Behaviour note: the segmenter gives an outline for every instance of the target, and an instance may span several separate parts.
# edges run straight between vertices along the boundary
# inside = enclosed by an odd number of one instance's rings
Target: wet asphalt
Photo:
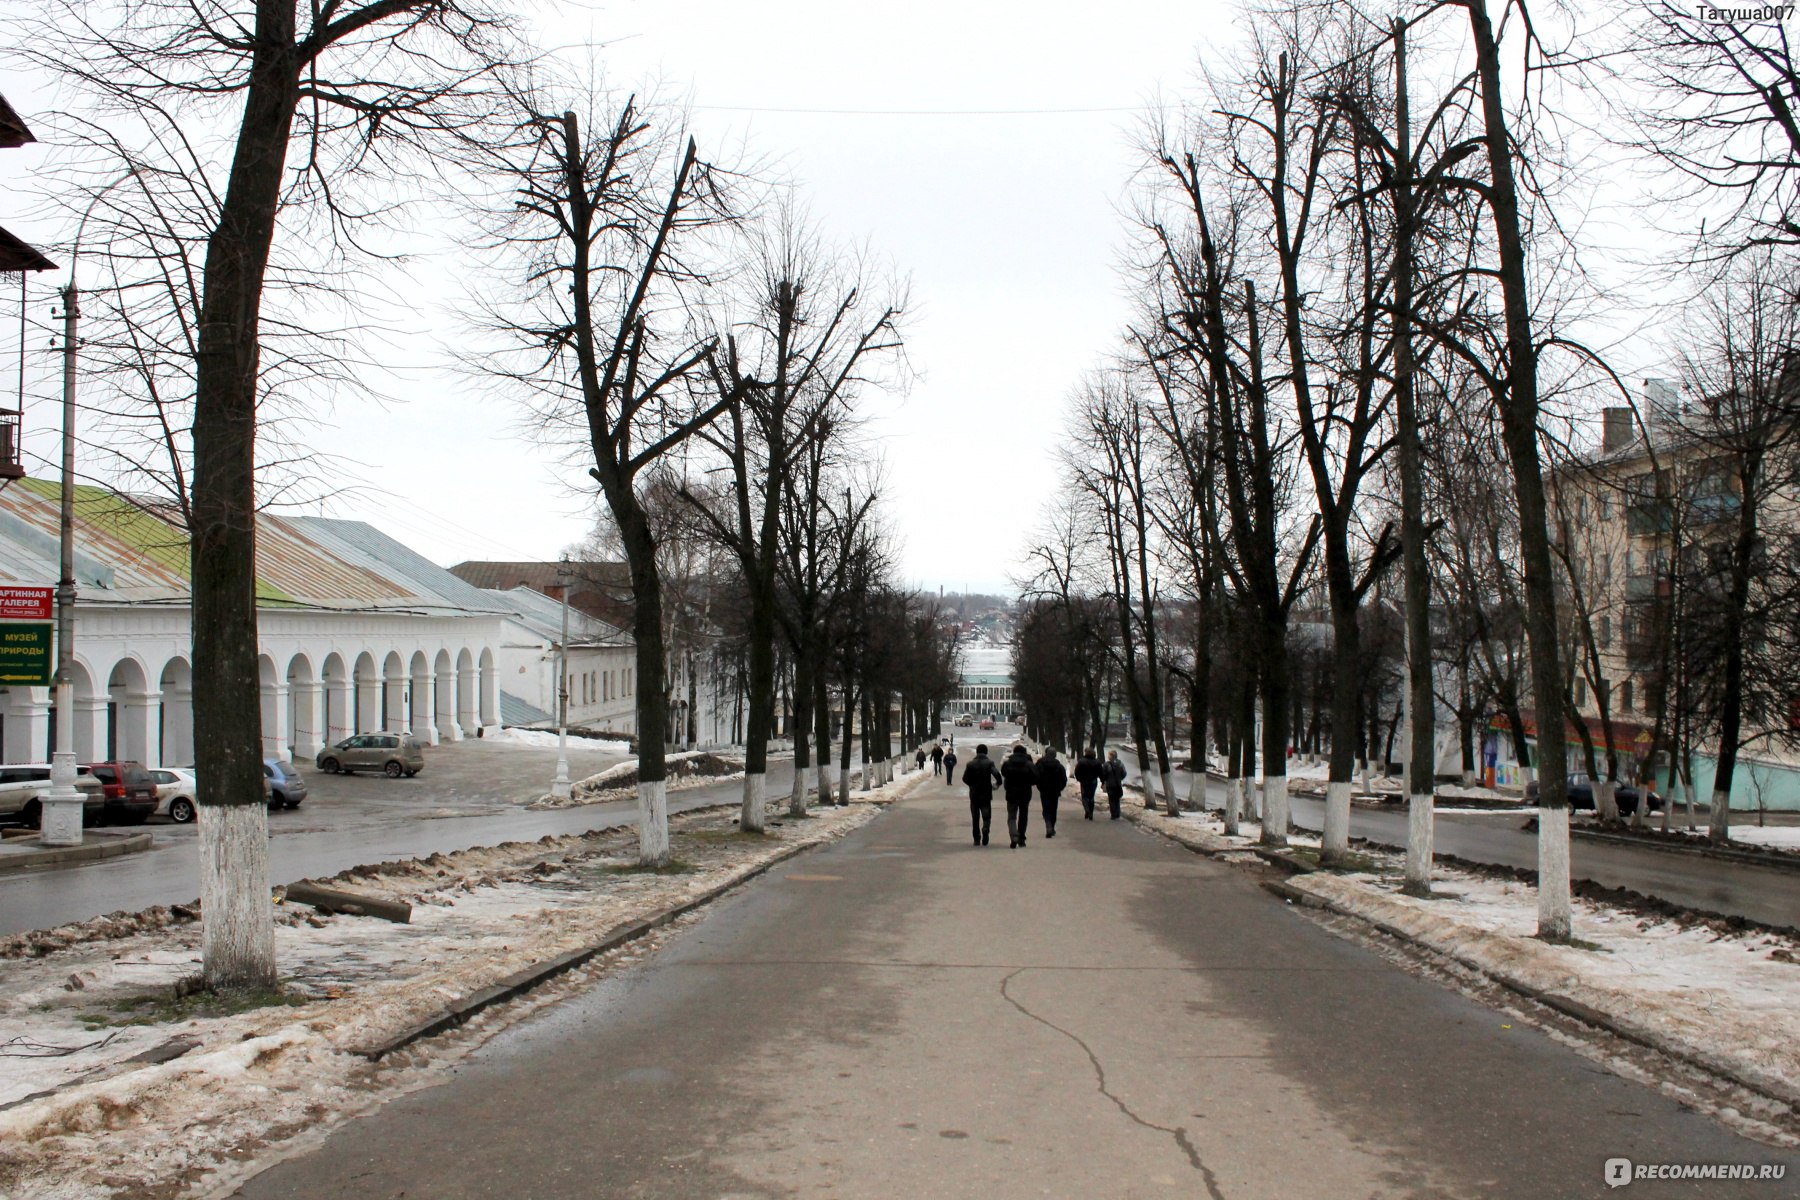
[[[1800,1160],[1751,1142],[1655,1091],[1617,1076],[1528,1026],[1333,935],[1262,890],[1247,871],[1188,853],[1122,822],[1079,820],[1079,805],[1066,803],[1056,839],[1044,840],[1037,812],[1026,849],[971,846],[966,805],[953,789],[928,786],[841,842],[793,860],[725,900],[655,957],[505,1031],[430,1088],[398,1099],[245,1184],[242,1199],[669,1197],[1386,1197],[1789,1196]],[[1787,1184],[1637,1183],[1621,1194],[1603,1186],[1602,1163],[1614,1155],[1650,1162],[1787,1162]]]

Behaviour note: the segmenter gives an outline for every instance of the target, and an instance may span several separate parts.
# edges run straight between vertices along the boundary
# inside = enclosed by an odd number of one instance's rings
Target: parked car
[[[1572,810],[1593,810],[1597,808],[1591,779],[1584,772],[1573,772],[1567,776],[1567,793],[1570,806]],[[1617,785],[1614,796],[1621,816],[1631,816],[1636,812],[1642,795],[1640,789],[1632,785],[1622,783]],[[1526,788],[1526,799],[1528,803],[1536,803],[1539,793],[1539,784],[1535,780]],[[1662,798],[1652,792],[1647,812],[1660,812],[1662,808]]]
[[[103,799],[103,820],[140,825],[154,813],[158,802],[155,782],[141,763],[131,760],[112,760],[77,767],[78,775],[85,774],[101,783]]]
[[[51,768],[49,764],[7,764],[0,767],[0,821],[15,822],[34,829],[41,827],[41,804],[51,787]],[[83,823],[98,824],[104,815],[104,797],[99,782],[89,777],[77,775],[76,786],[84,800]]]
[[[970,715],[965,713],[959,715],[955,718],[953,723],[955,727],[972,727],[974,724],[974,718]]]
[[[308,795],[308,787],[293,764],[276,759],[266,759],[263,763],[265,785],[271,807],[297,808]]]
[[[991,717],[983,717],[979,723],[979,728],[984,731],[996,729],[995,720]]]
[[[158,800],[156,815],[164,815],[176,823],[189,823],[195,820],[197,813],[197,779],[191,770],[171,768],[154,768],[149,772],[156,785]]]
[[[368,733],[353,736],[321,750],[315,758],[316,767],[328,773],[351,773],[359,769],[382,770],[391,778],[414,775],[424,767],[423,749],[419,742],[408,733]]]

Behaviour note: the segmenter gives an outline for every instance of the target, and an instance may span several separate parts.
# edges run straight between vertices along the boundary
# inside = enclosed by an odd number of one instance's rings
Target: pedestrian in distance
[[[1121,805],[1126,777],[1126,766],[1119,760],[1117,750],[1109,750],[1107,760],[1102,767],[1102,783],[1108,799],[1111,819],[1116,820],[1121,818]]]
[[[945,752],[944,746],[940,743],[933,746],[930,756],[933,767],[934,775],[942,774]]]
[[[1009,833],[1013,849],[1025,847],[1029,813],[1036,782],[1035,767],[1026,748],[1019,743],[1003,763],[1000,772],[1004,785]]]
[[[1080,795],[1085,819],[1091,821],[1094,816],[1097,788],[1103,772],[1102,765],[1091,748],[1083,748],[1074,769],[1074,776],[1080,788]]]
[[[943,761],[945,779],[948,785],[955,786],[957,781],[954,771],[958,760],[953,747],[946,749]]]
[[[915,759],[917,769],[922,771],[926,758],[926,753],[922,745],[916,751]]]
[[[1003,782],[1001,774],[987,754],[985,744],[978,744],[975,756],[964,769],[962,781],[968,788],[974,843],[978,847],[988,845],[992,819],[992,798],[994,784]],[[946,760],[947,764],[955,761],[950,755]]]
[[[1039,794],[1046,838],[1056,837],[1057,811],[1060,797],[1068,782],[1068,772],[1057,758],[1054,747],[1046,746],[1034,769],[1036,786]]]

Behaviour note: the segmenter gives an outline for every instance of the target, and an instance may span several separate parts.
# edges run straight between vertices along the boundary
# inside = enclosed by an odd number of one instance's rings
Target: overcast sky
[[[1201,46],[1231,38],[1223,5],[1194,1],[1121,5],[928,1],[876,7],[821,1],[627,0],[545,20],[545,40],[560,44],[605,43],[599,57],[618,89],[657,79],[664,94],[688,99],[703,150],[745,138],[798,183],[815,219],[834,237],[867,243],[912,281],[908,352],[919,375],[906,395],[868,397],[875,443],[887,466],[888,510],[901,538],[904,582],[934,588],[1003,590],[1056,471],[1052,459],[1063,400],[1080,374],[1107,352],[1127,310],[1114,265],[1124,229],[1116,207],[1131,168],[1130,131],[1156,93],[1188,85]],[[519,413],[482,396],[475,383],[408,350],[394,405],[339,408],[321,442],[363,464],[380,490],[334,511],[378,524],[435,560],[553,557],[591,524],[573,472],[519,430]],[[28,447],[39,475],[55,452],[55,379],[41,334],[33,338]],[[13,76],[4,91],[30,123],[54,100],[39,81]],[[7,155],[8,180],[48,164],[55,147],[33,147]],[[433,343],[455,340],[452,315],[424,306],[417,315]],[[8,209],[0,219],[21,235],[52,241],[61,233]],[[59,278],[33,278],[34,318],[46,318]]]
[[[1042,505],[1058,481],[1054,456],[1065,400],[1081,375],[1110,354],[1129,307],[1116,265],[1126,232],[1120,206],[1134,165],[1133,134],[1154,101],[1193,92],[1198,62],[1215,61],[1238,37],[1229,3],[1149,0],[1114,6],[1014,0],[928,0],[876,8],[822,0],[623,0],[584,7],[550,4],[540,10],[549,45],[596,46],[613,89],[645,87],[688,102],[702,151],[747,143],[798,184],[813,217],[831,237],[867,243],[912,282],[908,356],[919,375],[906,395],[866,397],[874,444],[886,465],[888,514],[901,539],[902,582],[933,589],[1007,591]],[[330,511],[373,522],[441,564],[472,558],[550,559],[586,532],[593,519],[583,471],[526,435],[523,413],[449,367],[438,349],[455,343],[461,326],[446,298],[417,285],[416,338],[394,349],[395,378],[378,384],[396,404],[340,406],[319,434],[323,447],[363,464],[373,487]],[[31,337],[28,462],[41,475],[55,452],[57,377],[42,334]],[[4,91],[29,122],[55,101],[38,80],[9,76]],[[10,182],[49,163],[55,147],[35,147],[5,155],[0,178]],[[20,235],[49,242],[63,234],[7,207],[0,219]],[[34,317],[45,318],[58,279],[34,279]]]

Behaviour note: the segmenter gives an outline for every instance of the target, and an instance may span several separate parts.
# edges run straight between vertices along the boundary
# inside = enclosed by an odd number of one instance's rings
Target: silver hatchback
[[[416,775],[425,765],[423,747],[410,733],[381,732],[356,735],[320,750],[314,761],[319,770],[329,773],[352,773],[357,770],[380,770],[392,778]]]

